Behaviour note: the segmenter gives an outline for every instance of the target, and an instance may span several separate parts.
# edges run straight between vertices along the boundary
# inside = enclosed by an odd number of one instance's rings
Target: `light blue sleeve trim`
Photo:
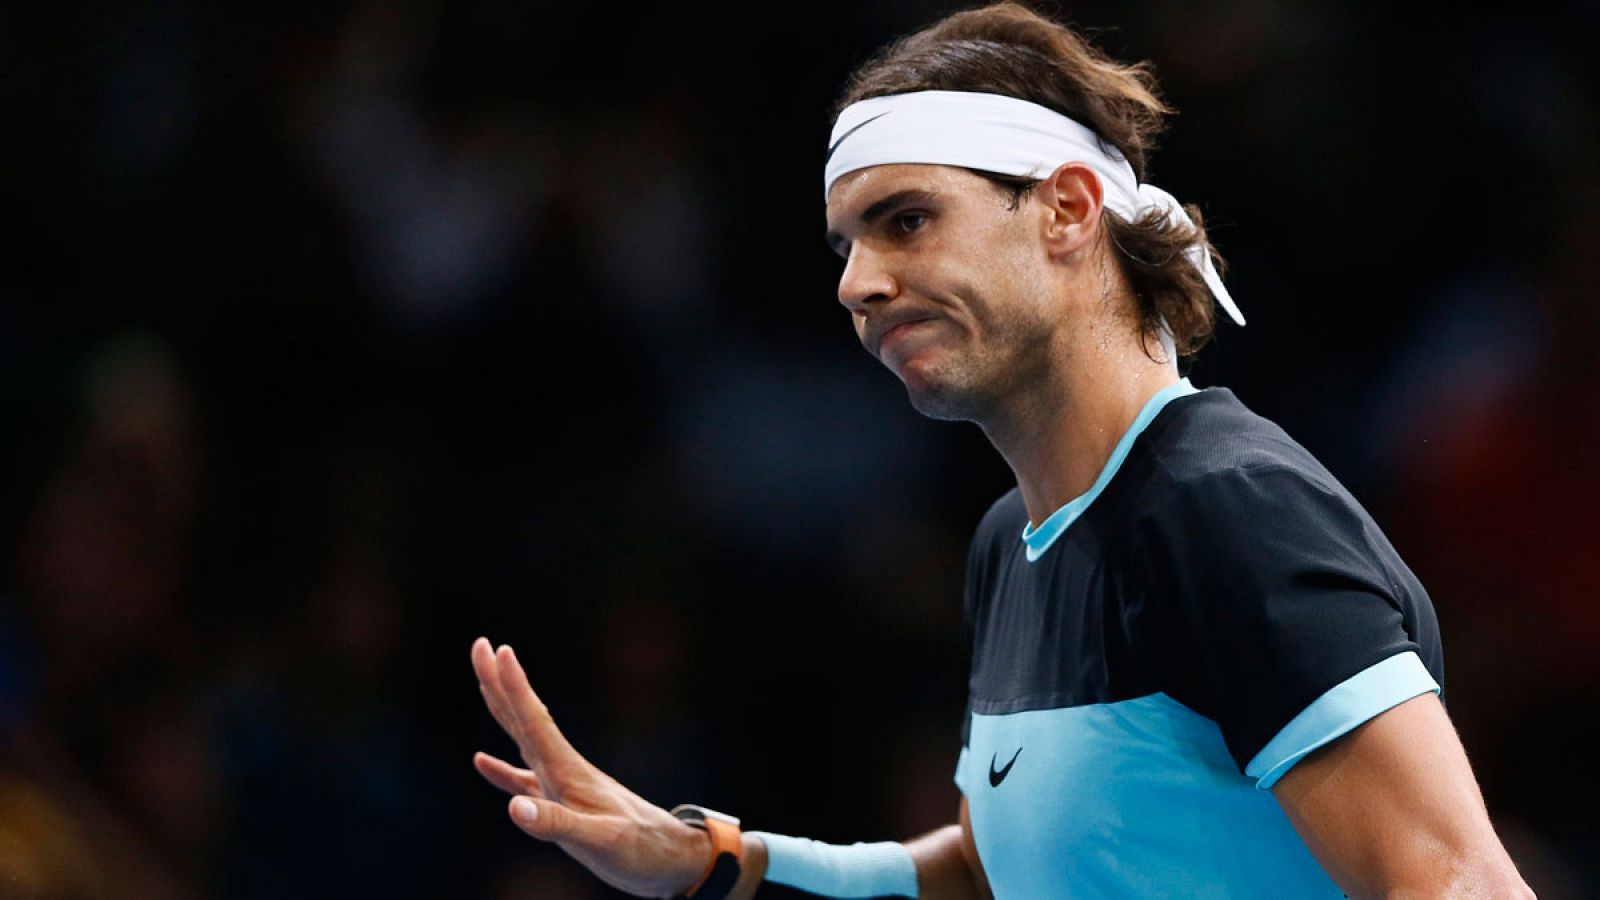
[[[1408,651],[1377,663],[1330,689],[1292,719],[1246,766],[1244,774],[1257,779],[1257,789],[1269,789],[1291,768],[1306,756],[1388,709],[1427,692],[1440,693],[1440,688],[1414,651]]]
[[[858,843],[847,846],[826,844],[812,840],[760,832],[748,832],[763,842],[767,851],[768,861],[765,879],[822,896],[842,898],[865,898],[889,896],[918,898],[917,872],[910,851],[898,842]]]
[[[1186,377],[1159,391],[1148,400],[1121,437],[1093,485],[1087,491],[1054,512],[1036,530],[1027,522],[1021,535],[1025,545],[1025,556],[1030,563],[1038,560],[1056,540],[1090,505],[1103,491],[1120,468],[1136,439],[1169,402],[1175,399],[1199,392]]]

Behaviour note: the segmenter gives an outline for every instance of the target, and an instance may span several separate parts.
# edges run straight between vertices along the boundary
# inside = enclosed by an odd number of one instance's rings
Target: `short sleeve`
[[[1308,753],[1394,705],[1438,686],[1420,662],[1414,597],[1409,596],[1411,579],[1398,577],[1402,565],[1373,522],[1348,494],[1295,467],[1276,466],[1215,471],[1175,485],[1134,527],[1134,561],[1142,575],[1148,647],[1172,697],[1217,722],[1238,768],[1266,788]]]

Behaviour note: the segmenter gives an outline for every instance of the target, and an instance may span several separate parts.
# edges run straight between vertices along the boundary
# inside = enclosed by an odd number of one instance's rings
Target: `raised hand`
[[[696,884],[712,859],[709,837],[635,794],[588,762],[571,747],[532,688],[517,657],[508,645],[493,649],[488,639],[480,638],[472,645],[471,658],[483,697],[497,723],[515,741],[526,769],[481,752],[474,755],[475,768],[492,784],[514,795],[508,809],[514,824],[533,837],[555,843],[606,883],[635,896],[668,897],[679,895]]]

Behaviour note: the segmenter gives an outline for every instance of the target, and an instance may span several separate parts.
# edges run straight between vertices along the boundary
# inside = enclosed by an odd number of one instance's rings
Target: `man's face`
[[[1013,210],[1010,195],[986,179],[957,167],[900,163],[859,170],[836,181],[827,203],[828,243],[847,261],[838,286],[839,301],[850,311],[862,345],[901,379],[915,408],[933,418],[984,421],[1003,399],[1045,375],[1051,363],[1053,335],[1062,327],[1063,311],[1054,307],[1038,209],[1026,198]]]

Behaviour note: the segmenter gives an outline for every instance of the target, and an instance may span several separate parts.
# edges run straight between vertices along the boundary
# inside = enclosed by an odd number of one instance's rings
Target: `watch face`
[[[714,819],[719,821],[736,827],[740,825],[740,819],[730,815],[713,810],[702,808],[702,811],[706,819]]]
[[[725,823],[736,827],[740,825],[740,820],[733,816],[703,807],[691,804],[682,804],[671,809],[671,814],[691,825],[703,827],[706,820],[710,819]]]

